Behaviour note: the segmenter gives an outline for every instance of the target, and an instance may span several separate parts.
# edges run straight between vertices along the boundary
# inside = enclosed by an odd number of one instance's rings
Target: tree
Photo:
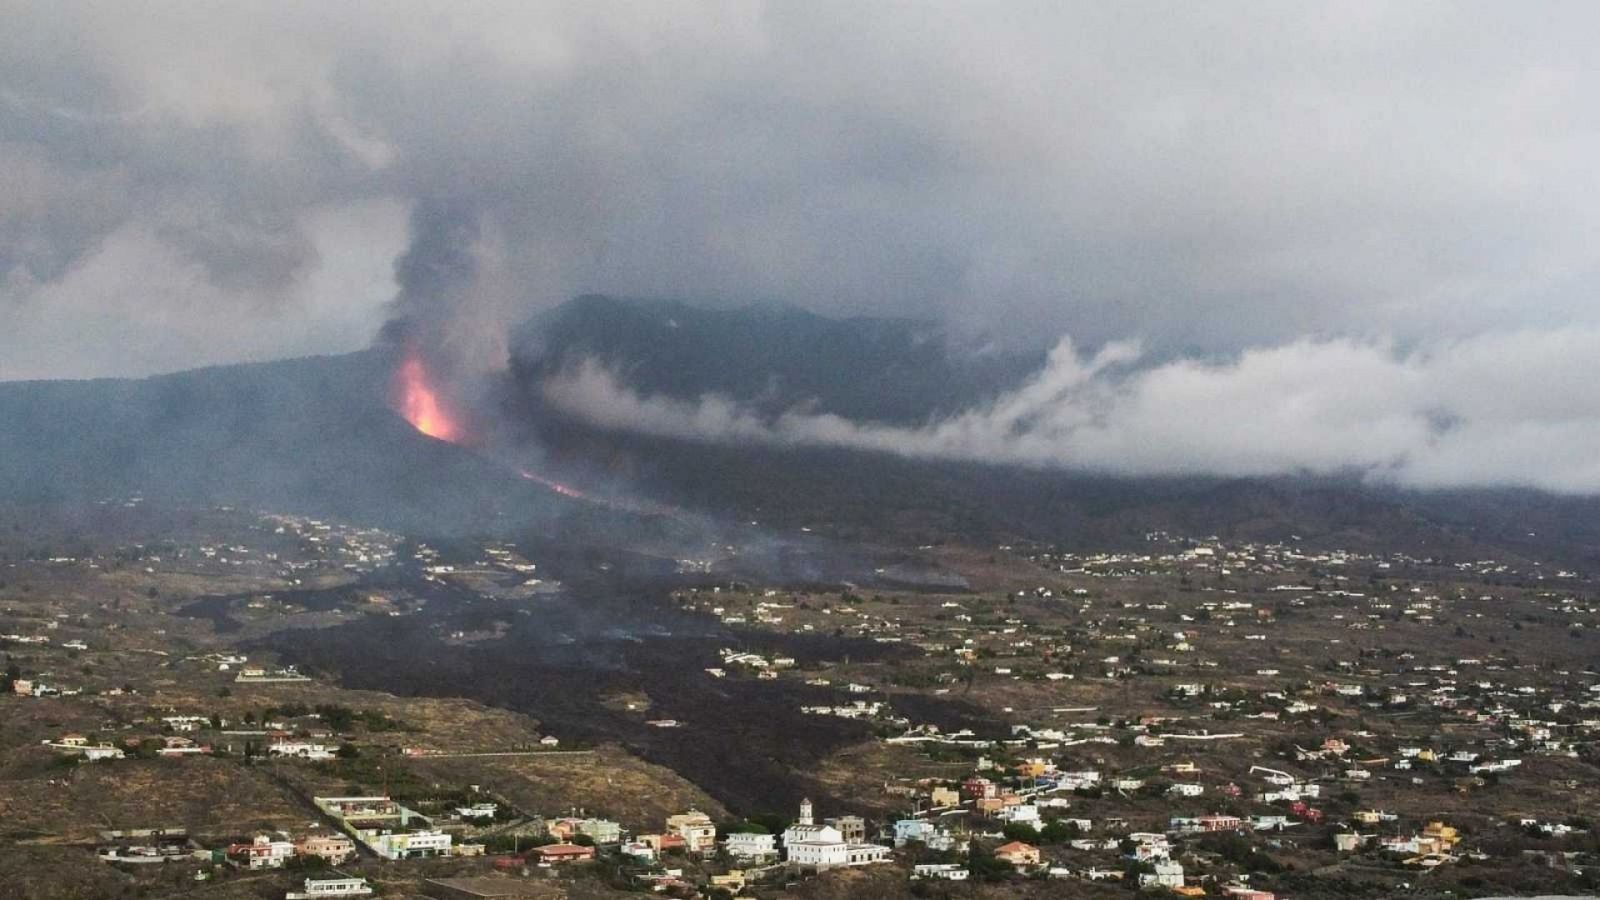
[[[319,871],[329,868],[329,864],[326,859],[315,854],[299,854],[289,860],[286,867],[292,871],[296,870],[303,871]]]
[[[1073,838],[1079,829],[1073,824],[1059,819],[1048,822],[1039,833],[1038,837],[1041,842],[1052,845],[1065,843]]]
[[[766,833],[781,834],[789,827],[790,820],[781,814],[762,813],[748,816],[747,823],[763,827]]]
[[[718,826],[718,837],[725,837],[730,834],[739,833],[768,834],[772,832],[762,823],[741,820],[722,824]]]
[[[1031,842],[1039,839],[1039,832],[1031,826],[1024,823],[1013,822],[1007,824],[1002,828],[1002,832],[1008,840],[1013,841]]]
[[[1016,871],[1012,865],[995,857],[992,850],[974,843],[969,851],[968,860],[969,875],[975,880],[984,881],[1004,881]]]

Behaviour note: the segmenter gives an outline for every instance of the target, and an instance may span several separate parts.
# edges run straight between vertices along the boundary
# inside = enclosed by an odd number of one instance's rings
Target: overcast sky
[[[1600,8],[1588,3],[1019,3],[386,3],[0,3],[0,379],[143,374],[210,363],[355,349],[370,342],[397,291],[393,263],[406,250],[408,218],[419,202],[463,203],[481,214],[481,252],[494,263],[474,326],[493,329],[581,292],[799,304],[822,312],[916,315],[1007,338],[1069,339],[1089,353],[1114,341],[1137,341],[1151,364],[1238,365],[1246,354],[1351,346],[1398,365],[1471,347],[1589,347],[1600,325],[1597,279],[1600,135]],[[1519,363],[1518,392],[1537,394],[1540,370]],[[1600,387],[1567,388],[1600,409]]]

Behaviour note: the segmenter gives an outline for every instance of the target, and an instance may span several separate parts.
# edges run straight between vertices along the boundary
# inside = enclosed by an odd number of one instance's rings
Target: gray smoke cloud
[[[777,299],[832,314],[917,315],[1017,342],[1071,337],[1091,350],[1137,339],[1141,359],[1087,377],[1119,416],[1154,415],[1161,384],[1237,385],[1214,398],[1214,418],[1258,434],[1243,455],[1185,432],[1191,452],[1123,448],[1149,469],[1365,466],[1426,484],[1508,477],[1522,453],[1527,478],[1572,487],[1591,483],[1576,465],[1541,466],[1555,433],[1526,422],[1468,440],[1480,393],[1539,400],[1550,378],[1538,365],[1462,350],[1581,340],[1600,326],[1596,302],[1600,60],[1590,47],[1600,16],[1593,4],[1547,3],[1536,15],[1507,4],[815,3],[608,4],[360,2],[100,5],[0,0],[0,5],[0,379],[142,374],[212,363],[361,348],[395,315],[428,325],[453,355],[493,367],[505,328],[533,311],[585,292],[739,303]],[[1394,416],[1358,420],[1406,435],[1373,444],[1321,431],[1311,450],[1298,430],[1249,424],[1259,401],[1242,374],[1276,372],[1292,395],[1299,370],[1323,372],[1335,351],[1380,373],[1374,392],[1421,380],[1431,386]],[[472,274],[429,312],[412,277],[428,275],[430,209],[468,209],[476,231],[460,237]],[[978,456],[985,443],[943,436],[944,453]],[[1075,454],[1093,460],[1092,428],[1073,427]],[[997,449],[1002,458],[1054,459],[1045,449]]]
[[[501,269],[494,241],[485,234],[481,214],[472,204],[457,200],[429,198],[417,202],[410,215],[408,246],[395,262],[395,279],[398,288],[383,335],[387,342],[407,345],[426,356],[433,370],[445,378],[495,371],[506,366],[506,334],[503,324],[515,302],[515,294],[498,275]]]

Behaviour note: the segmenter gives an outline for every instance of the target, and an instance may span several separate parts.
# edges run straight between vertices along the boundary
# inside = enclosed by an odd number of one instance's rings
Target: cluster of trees
[[[1248,838],[1236,832],[1215,832],[1201,836],[1196,843],[1201,849],[1217,854],[1222,858],[1252,872],[1274,874],[1282,872],[1284,868],[1281,863],[1259,850]]]
[[[1078,836],[1079,832],[1075,825],[1060,819],[1054,819],[1046,822],[1037,830],[1030,825],[1019,823],[1007,824],[1002,830],[1007,839],[1035,844],[1054,845],[1064,844]]]
[[[1015,866],[994,856],[993,848],[974,842],[968,852],[968,868],[971,880],[991,882],[1006,880],[1016,873]]]
[[[248,711],[243,715],[243,721],[248,724],[263,723],[280,717],[297,718],[315,714],[330,728],[336,731],[348,731],[358,724],[373,732],[412,731],[417,729],[403,721],[393,718],[378,710],[356,710],[336,704],[318,704],[312,707],[302,703],[291,703],[278,706],[268,706],[259,713]],[[216,725],[217,717],[213,716],[214,727],[221,727]]]

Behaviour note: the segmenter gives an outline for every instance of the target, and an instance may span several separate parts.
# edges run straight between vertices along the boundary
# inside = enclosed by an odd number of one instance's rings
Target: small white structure
[[[965,881],[969,876],[969,870],[961,864],[947,863],[945,864],[925,864],[915,865],[911,876],[912,880],[934,879],[956,881]]]
[[[86,737],[76,734],[66,734],[58,742],[42,741],[44,745],[68,755],[78,755],[91,762],[109,759],[122,759],[125,755],[122,749],[103,743],[90,745]]]
[[[281,740],[270,743],[268,747],[268,756],[278,756],[317,760],[329,760],[335,758],[336,754],[334,750],[321,743],[307,741],[289,740]]]

